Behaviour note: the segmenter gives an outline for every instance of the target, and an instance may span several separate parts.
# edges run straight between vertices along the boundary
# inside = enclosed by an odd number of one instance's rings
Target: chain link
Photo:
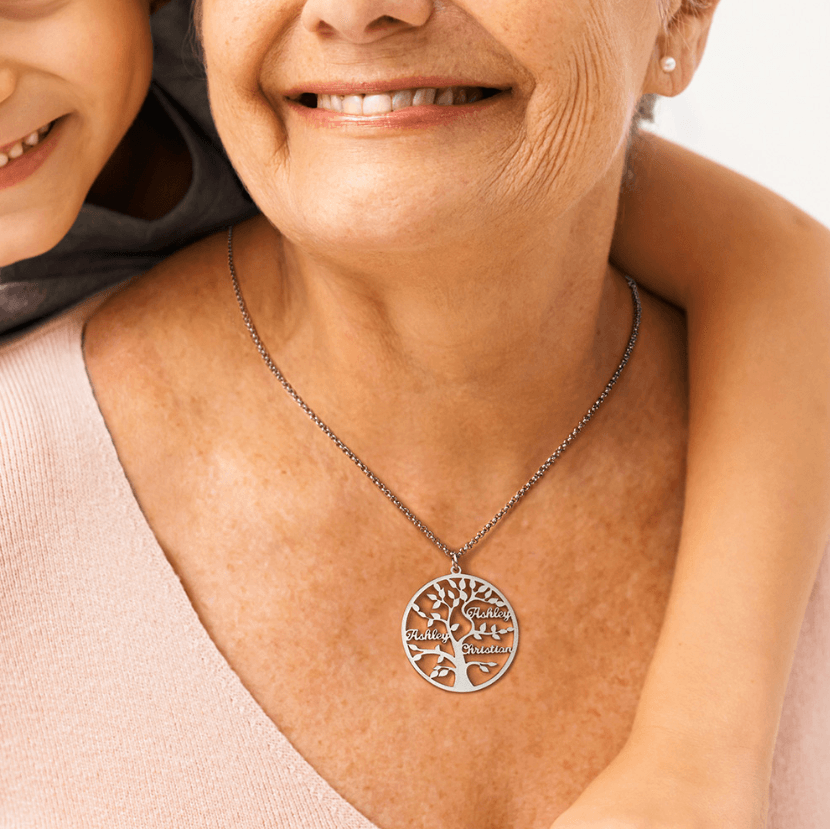
[[[489,521],[468,541],[455,551],[447,545],[402,502],[388,487],[326,424],[308,405],[286,379],[273,361],[259,336],[243,299],[234,265],[233,252],[233,226],[228,228],[228,264],[237,303],[246,327],[260,355],[270,371],[307,416],[372,482],[420,532],[453,561],[453,571],[459,568],[458,559],[469,551],[502,520],[539,481],[561,456],[593,417],[609,395],[629,360],[638,336],[641,317],[641,306],[637,284],[629,276],[625,276],[631,291],[634,311],[631,333],[620,363],[600,395],[572,431],[531,477]]]

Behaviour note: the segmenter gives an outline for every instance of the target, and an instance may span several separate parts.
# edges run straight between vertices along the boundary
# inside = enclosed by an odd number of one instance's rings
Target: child
[[[633,156],[638,188],[626,195],[615,253],[622,265],[659,293],[688,308],[691,346],[692,410],[687,508],[674,594],[631,738],[618,759],[556,824],[563,827],[638,825],[724,825],[761,826],[769,763],[790,659],[809,590],[827,534],[828,463],[826,322],[830,305],[822,280],[830,258],[826,232],[768,193],[662,141],[646,141],[652,150]],[[71,0],[40,15],[9,15],[0,0],[0,78],[6,86],[0,109],[0,134],[12,141],[43,125],[49,129],[29,152],[57,145],[30,179],[15,181],[12,171],[25,155],[16,153],[0,171],[0,260],[15,263],[0,274],[0,325],[9,331],[147,268],[175,248],[253,211],[220,154],[205,111],[203,87],[181,60],[188,4],[177,1],[155,16],[157,80],[133,127],[127,131],[148,83],[147,0]],[[87,101],[85,110],[59,99],[43,124],[21,78],[50,74],[66,79],[67,101]],[[77,43],[89,38],[92,25],[96,41],[119,38],[117,51],[86,51],[90,64],[77,69],[74,56],[48,47],[43,33]],[[101,142],[73,143],[77,158],[90,147],[85,163],[54,164],[75,119]],[[138,71],[111,72],[126,49]],[[180,105],[184,89],[202,94],[202,104]],[[789,319],[799,318],[799,340],[788,340]],[[671,212],[692,201],[697,212],[677,217]],[[72,200],[48,198],[60,188],[73,193]],[[763,352],[769,341],[783,344],[777,352]],[[751,408],[758,415],[747,422],[744,413]],[[785,509],[774,510],[785,491]],[[109,160],[103,149],[118,146]]]
[[[211,123],[202,68],[187,38],[190,24],[190,3],[179,0],[162,9],[163,0],[71,0],[63,3],[38,4],[32,10],[0,0],[0,175],[0,335],[66,307],[92,293],[149,269],[172,251],[219,228],[251,216],[256,212],[230,168]],[[152,10],[155,58],[148,20]]]

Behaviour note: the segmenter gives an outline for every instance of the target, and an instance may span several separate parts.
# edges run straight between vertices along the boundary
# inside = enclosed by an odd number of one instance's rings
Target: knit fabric
[[[144,519],[119,462],[86,375],[81,348],[82,325],[100,300],[92,300],[0,349],[0,829],[112,829],[212,827],[302,829],[378,829],[334,791],[297,752],[252,698],[210,639]],[[827,829],[830,812],[830,570],[825,560],[813,593],[792,674],[775,762],[770,825],[774,829]]]

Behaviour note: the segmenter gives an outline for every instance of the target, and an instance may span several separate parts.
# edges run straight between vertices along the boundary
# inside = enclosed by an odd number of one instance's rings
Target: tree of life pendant
[[[460,573],[451,573],[428,582],[413,597],[404,613],[401,627],[404,650],[414,669],[433,685],[446,691],[466,693],[483,689],[501,678],[513,660],[518,646],[518,626],[515,612],[503,594],[493,585],[484,579]]]

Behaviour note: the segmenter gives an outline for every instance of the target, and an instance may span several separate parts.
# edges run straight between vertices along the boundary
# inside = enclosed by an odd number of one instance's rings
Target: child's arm
[[[642,135],[633,160],[635,184],[623,197],[613,255],[618,264],[654,291],[687,309],[689,337],[690,425],[685,511],[675,579],[662,631],[641,698],[631,738],[620,756],[555,824],[556,828],[631,826],[762,827],[776,731],[798,633],[830,525],[830,231],[761,186],[657,137]]]

